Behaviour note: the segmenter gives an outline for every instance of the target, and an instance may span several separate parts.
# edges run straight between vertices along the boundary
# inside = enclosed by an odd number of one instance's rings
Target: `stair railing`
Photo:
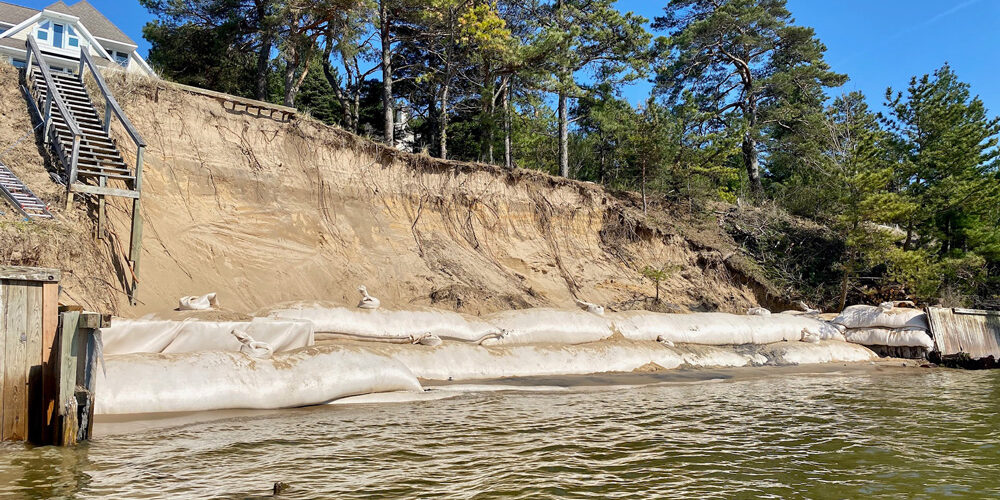
[[[81,83],[84,83],[85,70],[89,69],[105,101],[105,114],[103,124],[104,131],[110,135],[111,123],[113,118],[117,118],[133,141],[136,147],[133,188],[137,195],[132,201],[132,219],[128,259],[133,281],[132,287],[129,293],[130,301],[134,306],[137,302],[136,296],[138,285],[139,260],[141,255],[142,226],[141,209],[141,199],[137,196],[141,193],[142,179],[143,157],[144,150],[147,144],[134,126],[126,116],[105,82],[100,71],[89,54],[87,48],[81,48],[80,64],[78,73]]]
[[[49,67],[44,59],[33,35],[28,35],[26,43],[26,53],[25,82],[31,91],[36,104],[38,100],[38,86],[32,70],[34,64],[38,66],[47,89],[45,102],[40,112],[44,127],[43,136],[56,151],[67,174],[67,190],[70,191],[77,178],[77,167],[82,136],[79,126],[74,118],[56,86]],[[52,126],[52,119],[53,105],[67,126],[72,137],[72,148],[68,155],[59,139],[56,127]]]
[[[105,114],[103,122],[103,128],[105,132],[110,134],[110,129],[113,118],[117,118],[133,141],[136,147],[135,183],[134,190],[139,192],[141,187],[141,176],[143,156],[143,151],[147,144],[134,126],[126,116],[105,82],[100,71],[85,48],[81,52],[79,72],[79,79],[84,82],[85,70],[89,69],[105,101]]]

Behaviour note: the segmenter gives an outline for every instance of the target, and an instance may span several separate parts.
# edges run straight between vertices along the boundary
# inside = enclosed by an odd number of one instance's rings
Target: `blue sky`
[[[1000,114],[1000,79],[997,75],[997,67],[1000,62],[1000,0],[788,0],[788,5],[798,24],[813,27],[828,49],[827,59],[834,69],[848,74],[851,79],[844,87],[844,91],[861,90],[876,107],[881,104],[886,87],[904,89],[911,77],[931,72],[947,61],[953,66],[960,78],[971,84],[973,93],[981,96],[993,115]],[[140,45],[140,53],[147,54],[149,45],[142,37],[141,28],[151,17],[136,1],[110,0],[89,0]],[[667,0],[619,0],[618,6],[649,18],[660,14]],[[625,94],[634,102],[643,101],[649,90],[649,83],[639,83],[628,89]],[[53,0],[6,0],[38,8],[51,4]]]
[[[844,92],[858,90],[864,92],[872,105],[880,109],[887,86],[904,91],[911,77],[930,73],[948,61],[962,80],[971,84],[973,95],[978,93],[994,116],[1000,113],[1000,79],[997,75],[997,67],[1000,62],[1000,0],[788,0],[788,7],[798,24],[814,28],[818,37],[827,47],[827,60],[836,71],[848,74],[850,80],[843,88]],[[621,0],[616,3],[623,10],[630,10],[650,19],[661,14],[665,1]],[[641,100],[648,94],[650,84],[641,84],[625,92],[632,101]]]

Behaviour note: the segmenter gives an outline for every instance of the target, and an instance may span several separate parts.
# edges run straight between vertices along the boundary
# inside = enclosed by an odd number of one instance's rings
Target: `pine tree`
[[[686,92],[697,100],[698,107],[709,114],[716,127],[725,128],[731,114],[739,117],[739,130],[728,133],[741,135],[741,154],[752,191],[759,196],[762,191],[760,160],[762,134],[768,129],[793,127],[803,117],[803,109],[814,109],[823,101],[823,88],[841,85],[847,77],[831,71],[823,59],[825,48],[814,35],[813,29],[792,25],[791,13],[785,8],[785,0],[671,0],[665,9],[665,15],[654,19],[653,28],[667,31],[669,38],[657,40],[659,56],[657,82],[659,90],[676,100]]]

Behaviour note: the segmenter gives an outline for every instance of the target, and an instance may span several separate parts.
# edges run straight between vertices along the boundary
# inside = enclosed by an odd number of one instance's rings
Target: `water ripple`
[[[325,406],[102,438],[76,449],[0,446],[0,498],[242,498],[267,494],[273,481],[289,482],[291,489],[283,498],[624,498],[647,497],[696,498],[822,498],[877,497],[896,498],[997,497],[1000,491],[1000,373],[938,370],[734,380],[716,383],[595,389],[573,391],[472,393],[453,398],[394,405]]]

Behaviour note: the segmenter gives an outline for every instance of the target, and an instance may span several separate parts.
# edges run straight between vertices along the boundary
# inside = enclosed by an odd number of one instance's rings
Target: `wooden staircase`
[[[77,75],[52,73],[53,81],[77,124],[82,135],[77,162],[77,180],[104,179],[121,179],[134,190],[135,176],[123,159],[116,144],[109,136],[83,84]],[[73,136],[65,118],[55,113],[51,119],[62,148],[70,151],[73,146]],[[42,104],[47,97],[49,90],[36,65],[33,69],[33,80],[38,82],[37,99]]]
[[[44,126],[42,136],[46,146],[51,148],[60,170],[56,175],[66,186],[66,209],[72,208],[75,193],[96,197],[98,219],[97,234],[100,239],[114,236],[113,231],[109,234],[105,212],[107,196],[130,198],[132,202],[132,218],[129,248],[126,258],[132,281],[128,291],[132,304],[136,303],[138,264],[141,249],[142,227],[140,208],[143,154],[146,143],[124,113],[107,86],[87,47],[80,49],[79,69],[76,74],[57,72],[51,70],[34,36],[29,35],[26,42],[26,66],[23,73],[25,90],[34,113]],[[110,133],[112,122],[116,119],[134,144],[131,166]],[[99,115],[84,81],[88,69],[96,84],[97,90],[104,101],[103,117]]]

